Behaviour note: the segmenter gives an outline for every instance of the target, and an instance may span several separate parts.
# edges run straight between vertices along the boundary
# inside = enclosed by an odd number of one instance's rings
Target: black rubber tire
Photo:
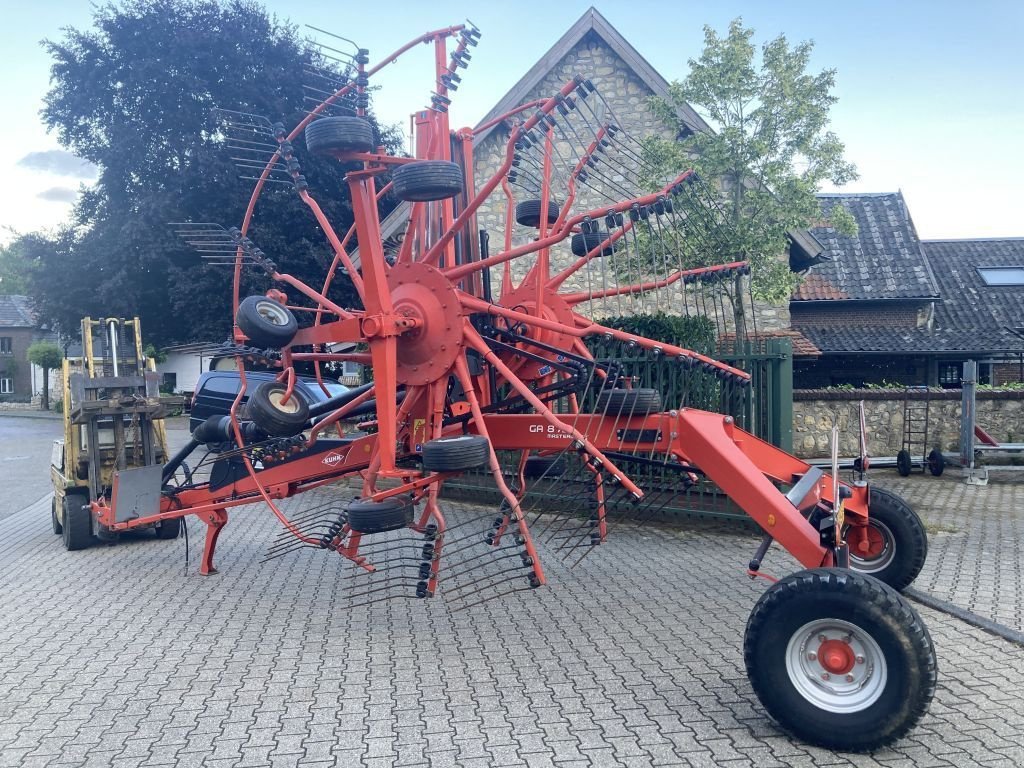
[[[329,154],[333,152],[372,152],[376,146],[372,125],[364,118],[352,116],[321,117],[307,125],[304,132],[307,149],[314,154]]]
[[[282,407],[279,403],[287,389],[285,382],[268,381],[261,384],[250,394],[246,407],[247,419],[253,421],[259,429],[274,437],[290,437],[301,433],[307,428],[309,420],[309,406],[305,396],[295,387],[286,405]]]
[[[236,324],[249,339],[253,346],[279,349],[286,346],[291,342],[298,330],[298,323],[292,312],[285,306],[265,296],[249,296],[240,302],[236,317]]]
[[[156,529],[156,535],[158,540],[170,540],[177,539],[181,532],[182,519],[180,517],[163,520]]]
[[[882,536],[884,548],[882,553],[871,559],[860,559],[851,550],[851,569],[869,575],[900,591],[910,585],[921,571],[927,557],[928,547],[927,532],[923,522],[914,510],[899,496],[887,490],[872,486],[869,501],[869,526]]]
[[[555,480],[566,474],[567,464],[563,456],[529,456],[525,463],[523,473],[525,479],[536,479]]]
[[[929,454],[927,458],[927,464],[929,471],[933,476],[938,477],[942,475],[945,467],[945,457],[939,449],[933,449]]]
[[[413,520],[414,507],[410,500],[393,497],[379,502],[375,502],[368,500],[354,500],[347,505],[346,510],[347,522],[353,532],[364,534],[370,534],[402,529],[408,526]]]
[[[596,248],[609,239],[609,234],[600,230],[599,232],[575,233],[571,239],[571,249],[573,254],[579,257],[585,256],[592,250]],[[615,249],[615,242],[606,246],[596,253],[595,256],[609,256],[613,254]]]
[[[517,223],[528,227],[539,228],[542,205],[541,199],[528,199],[522,201],[516,205],[515,216]],[[551,198],[548,203],[547,218],[548,216],[548,224],[553,224],[557,221],[560,211],[560,204]]]
[[[398,166],[392,173],[393,191],[400,200],[412,202],[426,202],[450,199],[464,190],[464,178],[462,170],[458,164],[447,161],[419,161]]]
[[[912,459],[909,451],[903,449],[898,452],[896,459],[897,472],[902,476],[906,477],[910,475],[912,470]]]
[[[596,413],[612,416],[641,416],[662,411],[662,403],[660,394],[656,389],[640,388],[632,389],[608,389],[601,392],[598,397],[596,407]]]
[[[427,471],[440,472],[455,472],[478,468],[487,464],[490,456],[490,443],[485,437],[478,435],[452,435],[429,441],[423,444],[422,453],[422,468]]]
[[[51,520],[53,533],[56,535],[61,535],[63,530],[62,526],[58,518],[56,509],[57,503],[57,498],[55,493],[51,501]]]
[[[63,516],[62,531],[65,549],[69,551],[78,551],[89,547],[95,540],[92,530],[92,521],[89,511],[82,507],[89,501],[85,495],[76,493],[69,493],[64,496],[62,511]]]
[[[849,570],[824,568],[797,572],[768,587],[748,619],[744,642],[745,663],[752,687],[770,716],[799,739],[828,749],[860,752],[874,750],[893,743],[911,730],[926,712],[936,689],[937,665],[934,648],[926,627],[908,601],[891,588],[873,578]],[[805,649],[813,652],[818,621],[827,640],[835,639],[847,648],[851,673],[857,670],[863,678],[855,688],[841,672],[827,682],[813,673],[818,656],[805,655]],[[865,655],[876,656],[876,663],[858,667],[852,657],[856,646],[838,639],[849,628]],[[829,711],[809,697],[822,696],[832,687],[834,707],[845,711]],[[880,689],[871,693],[871,675],[877,675],[884,659],[886,676]],[[819,660],[820,673],[832,675]],[[838,629],[829,638],[829,622]],[[873,649],[864,642],[869,636],[875,645]],[[806,631],[810,636],[800,645],[800,641]]]

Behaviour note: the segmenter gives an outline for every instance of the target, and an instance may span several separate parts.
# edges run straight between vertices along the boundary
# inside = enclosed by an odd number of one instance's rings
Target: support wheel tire
[[[537,479],[554,480],[564,476],[568,468],[563,456],[532,456],[526,459],[524,467],[524,479]]]
[[[352,532],[364,534],[380,533],[405,528],[413,521],[414,506],[409,500],[392,497],[379,502],[368,500],[355,500],[346,507],[347,522]]]
[[[255,346],[279,349],[286,346],[291,342],[298,330],[298,324],[294,315],[287,307],[265,296],[250,296],[240,302],[236,317],[236,324]]]
[[[65,548],[69,551],[77,551],[89,547],[94,541],[91,516],[88,509],[83,508],[88,500],[84,495],[71,493],[64,496],[62,504],[63,523],[62,528],[63,541]]]
[[[582,233],[573,234],[571,241],[571,249],[573,254],[579,257],[585,256],[593,250],[599,247],[603,243],[610,239],[608,232],[592,232]],[[609,244],[597,251],[596,256],[608,256],[612,255],[615,249],[615,244]]]
[[[662,411],[662,403],[660,394],[656,389],[636,388],[634,389],[610,389],[602,391],[597,399],[596,412],[609,416],[642,416]]]
[[[274,437],[290,437],[300,434],[307,427],[309,420],[309,406],[302,393],[296,387],[286,402],[282,402],[287,389],[286,383],[273,381],[260,384],[253,392],[247,403],[246,416],[261,430]]]
[[[436,472],[455,472],[478,468],[486,464],[490,456],[489,440],[479,435],[455,435],[428,441],[423,445],[422,456],[422,466],[424,470]]]
[[[398,166],[392,173],[393,190],[396,196],[403,201],[416,202],[428,202],[448,199],[462,193],[464,186],[464,178],[462,170],[458,164],[447,161],[419,161]]]
[[[870,551],[861,556],[851,550],[850,566],[853,570],[872,576],[897,590],[901,591],[911,584],[923,568],[928,552],[927,532],[923,522],[914,510],[899,496],[887,490],[876,487],[870,489],[868,531]]]
[[[57,515],[57,498],[55,493],[51,501],[51,520],[53,532],[56,535],[61,535],[63,530],[62,526]]]
[[[912,459],[909,451],[904,449],[899,451],[896,458],[897,471],[901,476],[906,477],[910,475],[912,470]]]
[[[166,519],[162,521],[156,529],[157,540],[170,540],[177,539],[180,535],[182,523],[182,518],[178,518]]]
[[[542,201],[538,199],[528,199],[516,204],[515,214],[516,222],[527,227],[539,228],[542,208]],[[548,225],[556,223],[560,212],[560,206],[554,199],[548,201],[547,214]]]
[[[933,476],[938,477],[942,475],[945,467],[945,457],[939,449],[933,449],[929,454],[927,458],[927,464],[929,471]]]
[[[923,622],[908,602],[894,590],[869,576],[846,570],[825,568],[798,572],[769,587],[758,602],[748,620],[744,642],[745,663],[753,689],[770,715],[786,730],[805,741],[833,750],[870,751],[889,745],[909,732],[926,712],[935,692],[937,673],[935,650]]]
[[[375,147],[374,131],[371,125],[366,119],[352,116],[321,117],[305,127],[304,134],[307,148],[311,153],[323,155],[335,152],[371,152]]]

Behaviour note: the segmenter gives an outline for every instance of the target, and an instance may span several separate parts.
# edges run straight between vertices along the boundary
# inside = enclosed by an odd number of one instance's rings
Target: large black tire
[[[914,510],[899,496],[887,490],[872,486],[869,501],[869,537],[873,545],[871,556],[860,557],[851,547],[851,569],[868,574],[897,590],[901,591],[911,584],[920,572],[926,560],[928,548],[927,532],[923,522]]]
[[[516,205],[515,216],[517,222],[522,225],[539,229],[542,206],[542,201],[538,199],[528,199],[521,202]],[[555,200],[550,199],[548,203],[547,215],[548,219],[548,224],[553,224],[557,221],[560,211],[560,206]]]
[[[464,187],[464,178],[462,170],[458,164],[447,161],[419,161],[398,166],[392,173],[393,191],[399,199],[412,202],[425,202],[445,200],[461,193]]]
[[[346,508],[347,522],[353,532],[364,534],[380,533],[404,528],[412,522],[414,510],[413,504],[409,500],[392,497],[379,502],[368,500],[355,500],[349,503]]]
[[[298,324],[294,315],[287,307],[265,296],[250,296],[240,302],[236,317],[236,323],[255,346],[278,349],[287,345],[291,342],[298,330]]]
[[[423,444],[422,455],[422,468],[427,471],[442,472],[458,472],[483,466],[488,462],[490,454],[489,442],[485,437],[478,435],[453,435],[432,440]]]
[[[912,458],[908,450],[902,449],[897,454],[896,461],[897,471],[901,476],[906,477],[910,475],[912,470]]]
[[[306,126],[304,133],[307,149],[314,154],[329,154],[333,152],[372,152],[375,147],[374,130],[366,119],[352,116],[339,116],[337,117],[325,117],[315,120]]]
[[[910,731],[926,712],[936,687],[937,666],[933,643],[923,623],[910,604],[895,591],[873,578],[846,569],[820,569],[797,572],[767,588],[748,619],[744,642],[745,665],[753,688],[767,711],[784,728],[802,740],[833,750],[870,751],[889,745]]]
[[[945,467],[945,458],[941,451],[936,448],[931,451],[927,458],[927,464],[929,471],[933,476],[938,477],[942,475]]]
[[[581,257],[586,255],[609,239],[609,233],[600,231],[596,232],[578,233],[573,235],[571,239],[571,250],[574,255]],[[613,254],[615,249],[615,244],[613,243],[602,248],[594,255],[599,256],[609,256]]]
[[[178,518],[166,519],[161,522],[156,529],[156,535],[159,540],[173,540],[179,537],[181,530],[182,518]]]
[[[61,523],[57,515],[57,499],[56,494],[54,494],[51,501],[51,521],[53,533],[56,535],[61,535],[63,530]]]
[[[282,382],[271,381],[260,384],[249,397],[246,408],[246,414],[249,420],[253,421],[259,429],[274,437],[289,437],[299,434],[305,430],[309,421],[309,405],[304,395],[296,387],[286,403],[281,403],[288,386]]]
[[[608,389],[601,392],[598,397],[595,412],[610,416],[641,416],[662,411],[662,403],[660,394],[656,389],[640,388],[632,389]]]
[[[89,547],[94,541],[91,516],[89,510],[82,507],[89,501],[85,495],[76,493],[69,493],[64,496],[62,507],[62,513],[63,517],[62,528],[64,546],[69,551],[77,551]]]
[[[563,476],[567,470],[567,465],[563,456],[531,456],[526,459],[523,473],[525,479],[537,479],[554,480]]]

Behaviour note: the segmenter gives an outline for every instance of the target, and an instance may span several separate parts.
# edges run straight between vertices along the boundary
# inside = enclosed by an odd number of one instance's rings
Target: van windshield
[[[324,394],[323,390],[315,379],[303,379],[305,385],[306,392],[318,402],[328,399],[328,396]],[[325,380],[324,385],[330,394],[331,398],[347,392],[349,388],[336,382]]]

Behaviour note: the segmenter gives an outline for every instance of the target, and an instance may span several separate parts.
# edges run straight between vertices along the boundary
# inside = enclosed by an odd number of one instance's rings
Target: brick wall
[[[919,316],[919,305],[908,305],[865,307],[858,308],[826,307],[819,305],[812,307],[803,307],[800,302],[792,302],[789,307],[794,327],[805,327],[868,326],[897,327],[917,327]]]
[[[12,354],[0,354],[0,378],[13,378],[14,393],[0,395],[0,400],[13,399],[27,399],[31,397],[31,381],[30,364],[27,358],[27,349],[34,341],[35,331],[31,329],[19,328],[0,328],[0,337],[8,337],[12,339]]]

